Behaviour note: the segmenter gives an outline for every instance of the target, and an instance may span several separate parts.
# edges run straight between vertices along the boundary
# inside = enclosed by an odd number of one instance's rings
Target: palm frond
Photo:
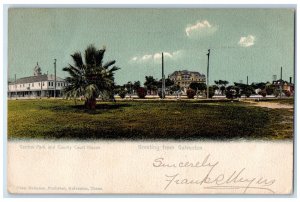
[[[72,55],[71,56],[73,59],[74,63],[77,68],[82,69],[83,67],[83,62],[82,57],[80,52],[76,52]]]
[[[104,54],[106,50],[104,49],[103,49],[96,51],[95,57],[96,59],[96,66],[101,67],[103,62]]]
[[[115,64],[116,61],[114,60],[112,61],[110,61],[108,62],[103,65],[103,68],[108,69],[111,65]]]
[[[113,72],[119,70],[120,68],[116,66],[113,66],[110,70],[110,72]]]
[[[85,87],[85,91],[84,96],[89,99],[92,98],[98,97],[96,96],[99,94],[99,90],[97,86],[98,85],[92,84],[89,85]]]
[[[96,66],[96,56],[95,58],[96,54],[97,50],[96,50],[95,46],[91,44],[92,45],[89,45],[85,51],[85,62],[88,67],[88,65],[91,66]]]
[[[71,76],[76,77],[81,76],[81,71],[69,64],[69,67],[64,67],[63,70],[64,71],[68,72]]]

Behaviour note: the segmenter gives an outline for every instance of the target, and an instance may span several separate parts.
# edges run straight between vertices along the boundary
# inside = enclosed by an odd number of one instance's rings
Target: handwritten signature
[[[205,176],[198,178],[190,178],[182,177],[181,173],[169,174],[165,174],[166,180],[165,178],[166,184],[163,190],[167,190],[170,186],[177,185],[197,185],[201,186],[205,189],[212,189],[241,190],[241,193],[247,193],[248,190],[266,191],[270,193],[276,193],[270,187],[277,181],[274,179],[269,179],[262,177],[246,177],[245,175],[246,168],[242,168],[237,170],[233,170],[230,174],[222,173],[218,173],[214,172],[216,168],[219,164],[219,160],[214,162],[210,160],[210,154],[208,154],[202,161],[192,162],[187,161],[166,163],[164,158],[156,158],[153,162],[152,166],[158,168],[201,168],[201,173]],[[207,172],[202,172],[203,170]]]

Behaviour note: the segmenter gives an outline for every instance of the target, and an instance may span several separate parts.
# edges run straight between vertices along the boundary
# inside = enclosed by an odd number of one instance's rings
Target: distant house
[[[290,78],[290,82],[289,82],[282,80],[277,80],[272,82],[274,83],[272,83],[278,91],[279,89],[280,91],[281,85],[282,87],[282,91],[288,91],[292,93],[293,95],[294,93],[294,85],[291,80]]]
[[[177,85],[182,89],[185,93],[191,83],[195,82],[198,83],[204,83],[206,82],[206,78],[205,75],[198,72],[185,70],[181,70],[183,71],[175,71],[171,74],[169,75],[169,79],[175,82],[173,83]]]
[[[34,75],[32,76],[20,78],[15,81],[10,81],[8,84],[8,97],[54,97],[55,84],[55,80],[54,75],[43,74],[42,75],[40,65],[39,67],[38,62],[34,69]],[[58,77],[56,77],[56,97],[58,97],[62,96],[62,92],[63,88],[68,84],[62,78]]]

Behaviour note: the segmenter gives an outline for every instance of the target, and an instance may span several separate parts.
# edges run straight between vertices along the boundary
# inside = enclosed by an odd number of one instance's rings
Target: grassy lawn
[[[200,139],[219,140],[238,139],[242,138],[247,139],[291,139],[293,136],[293,111],[285,109],[272,109],[250,106],[241,102],[216,102],[208,103],[197,101],[124,101],[115,103],[103,102],[99,102],[96,111],[92,113],[82,108],[81,103],[74,104],[74,101],[64,100],[8,100],[8,138],[13,139],[40,138],[41,139],[161,139],[178,139],[191,140]]]
[[[275,99],[260,99],[260,102],[270,102],[282,104],[287,105],[294,105],[294,100],[293,98],[283,99],[277,98],[273,98]]]

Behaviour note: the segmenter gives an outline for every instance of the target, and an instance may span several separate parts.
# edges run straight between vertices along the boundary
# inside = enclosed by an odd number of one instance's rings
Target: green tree
[[[226,98],[231,99],[237,98],[242,96],[241,95],[240,91],[241,91],[239,87],[237,86],[228,86],[226,89],[225,93],[226,97]]]
[[[165,85],[167,93],[169,89],[170,91],[170,87],[174,85],[174,81],[170,80],[172,79],[166,78],[165,81]],[[156,86],[158,90],[158,94],[161,99],[162,97],[162,89],[161,91],[162,87],[162,79],[160,79],[156,84]]]
[[[262,82],[258,83],[252,83],[251,85],[254,89],[258,89],[258,88],[262,90],[264,90],[266,86],[266,83]]]
[[[240,90],[239,92],[242,96],[243,94],[247,97],[251,97],[250,96],[255,93],[254,88],[250,85],[245,84],[241,83],[238,83],[234,82],[234,86],[239,88]]]
[[[207,84],[203,83],[192,82],[189,87],[194,90],[197,91],[197,90],[202,93],[203,93],[203,91],[207,89],[206,85]]]
[[[150,91],[150,94],[154,94],[154,92],[156,92],[158,88],[158,81],[156,79],[155,80],[153,76],[146,76],[145,79],[144,86],[148,89],[146,90]]]
[[[275,86],[271,84],[270,85],[266,85],[266,91],[267,95],[273,95],[275,92]]]
[[[264,89],[260,91],[259,94],[259,95],[263,95],[261,96],[266,97],[267,94],[266,89]]]
[[[123,88],[124,89],[121,89],[118,91],[118,95],[123,99],[126,97],[127,91]]]
[[[226,89],[226,87],[225,86],[221,86],[220,88],[222,96],[223,94],[224,96],[224,93]]]
[[[220,86],[221,80],[216,80],[214,81],[215,83],[218,87],[218,88],[220,92],[221,84]]]
[[[209,98],[212,98],[215,94],[215,90],[219,88],[214,85],[213,86],[209,86]]]
[[[180,86],[175,84],[171,86],[170,89],[170,93],[171,95],[175,92],[180,90]]]
[[[165,87],[167,88],[173,85],[174,85],[174,81],[170,80],[172,79],[167,78],[166,80],[165,78]],[[162,79],[160,79],[156,84],[158,88],[161,88],[162,86]]]
[[[125,85],[124,83],[124,88],[126,88],[128,93],[131,94],[132,94],[133,86],[132,82],[131,81],[127,82]]]
[[[217,85],[219,90],[220,90],[222,95],[224,95],[224,93],[226,89],[226,86],[230,83],[228,81],[224,80],[218,80],[214,81],[216,85]]]
[[[251,95],[255,93],[255,92],[252,86],[248,85],[247,84],[243,90],[242,88],[242,94],[245,94],[246,97],[250,97]]]
[[[83,62],[82,56],[80,52],[76,52],[71,56],[73,60],[74,65],[69,64],[69,66],[63,68],[63,72],[64,71],[68,72],[70,76],[65,79],[68,84],[64,89],[65,95],[68,98],[75,98],[82,96],[86,99],[84,104],[87,109],[95,109],[96,105],[96,99],[99,95],[104,94],[108,94],[113,97],[114,83],[114,72],[120,68],[114,66],[115,60],[107,62],[103,64],[104,54],[106,50],[105,48],[97,50],[94,45],[89,45],[85,51],[84,56],[85,62]]]
[[[133,88],[136,92],[137,90],[140,86],[141,86],[140,81],[134,81],[133,86]]]

